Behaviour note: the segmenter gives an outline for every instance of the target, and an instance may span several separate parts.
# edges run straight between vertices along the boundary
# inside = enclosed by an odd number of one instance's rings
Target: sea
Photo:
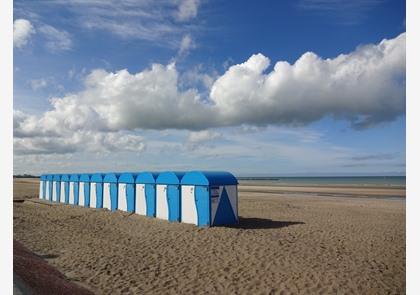
[[[293,186],[348,186],[385,187],[406,187],[406,176],[354,176],[350,177],[346,176],[338,176],[336,177],[238,177],[239,184],[245,184],[250,183],[257,184]]]

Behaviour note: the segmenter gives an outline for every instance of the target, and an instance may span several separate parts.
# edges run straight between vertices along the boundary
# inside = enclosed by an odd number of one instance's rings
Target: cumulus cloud
[[[311,52],[305,53],[293,64],[283,61],[276,62],[272,71],[267,71],[271,61],[262,54],[255,54],[243,63],[230,66],[225,73],[211,80],[208,95],[201,93],[194,87],[180,87],[180,75],[173,63],[168,65],[154,64],[149,68],[133,74],[125,70],[110,72],[103,70],[95,70],[85,77],[85,87],[82,91],[51,99],[51,109],[40,116],[26,114],[15,112],[15,138],[59,136],[64,133],[82,130],[109,133],[125,130],[152,129],[156,130],[173,129],[184,129],[198,131],[214,127],[231,126],[305,125],[327,116],[350,121],[354,128],[366,128],[376,124],[393,120],[405,112],[405,32],[394,39],[382,41],[378,44],[361,46],[349,54],[343,54],[333,58],[324,59]],[[212,133],[203,133],[191,134],[191,139],[208,136]]]
[[[179,1],[178,9],[176,13],[176,19],[180,21],[186,21],[196,17],[198,10],[198,9],[200,2],[199,0],[183,0]]]
[[[51,51],[53,52],[70,50],[72,47],[72,42],[71,35],[67,32],[64,30],[59,30],[49,25],[43,25],[38,28],[39,32],[43,35],[46,40],[45,46]]]
[[[45,79],[34,79],[30,81],[31,88],[35,91],[39,90],[40,89],[45,88],[48,84],[47,80]]]
[[[14,47],[19,48],[21,48],[25,46],[30,38],[35,32],[35,30],[31,22],[25,19],[17,19],[14,21],[13,28],[13,39]]]

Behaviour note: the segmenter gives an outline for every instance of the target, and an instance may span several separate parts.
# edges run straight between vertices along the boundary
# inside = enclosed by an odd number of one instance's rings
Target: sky
[[[366,0],[230,1],[176,0],[162,1],[140,0],[104,1],[92,0],[60,0],[28,1],[14,0],[14,174],[24,174],[94,172],[101,171],[226,170],[240,176],[273,176],[405,175],[405,82],[406,78],[405,27],[405,1],[387,0]]]

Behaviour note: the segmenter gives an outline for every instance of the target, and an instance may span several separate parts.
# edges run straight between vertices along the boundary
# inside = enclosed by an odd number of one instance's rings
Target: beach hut
[[[181,181],[182,188],[181,199],[181,220],[182,222],[195,224],[201,226],[226,225],[238,223],[238,207],[237,180],[230,172],[206,172],[194,171],[185,174]]]
[[[117,210],[118,206],[118,179],[120,175],[119,173],[108,173],[104,175],[103,184],[103,208],[106,208],[112,211],[113,211]]]
[[[103,182],[104,174],[98,173],[94,173],[96,174],[92,174],[90,182],[90,207],[93,208],[102,208],[103,204]]]
[[[85,207],[89,207],[90,197],[90,174],[80,174],[79,179],[79,200],[78,205],[81,206]]]
[[[135,208],[135,191],[134,186],[137,173],[122,173],[118,179],[118,205],[117,209],[123,211],[130,212],[134,212]]]
[[[155,217],[156,209],[156,194],[155,181],[159,174],[152,172],[143,172],[138,174],[136,178],[135,207],[135,212],[140,215],[145,215],[151,217]]]
[[[65,174],[61,176],[61,183],[60,198],[60,202],[68,204],[69,200],[69,181],[70,179],[69,175]]]
[[[42,175],[40,176],[39,197],[41,199],[45,199],[46,185],[46,175]]]
[[[46,176],[46,199],[50,201],[52,201],[53,197],[53,175],[50,174]]]
[[[180,221],[181,216],[181,207],[180,184],[181,180],[185,173],[181,172],[163,172],[159,174],[156,180],[156,217],[159,218],[171,221]]]
[[[77,174],[72,174],[70,175],[69,188],[69,204],[74,205],[78,205],[79,193],[79,175]]]

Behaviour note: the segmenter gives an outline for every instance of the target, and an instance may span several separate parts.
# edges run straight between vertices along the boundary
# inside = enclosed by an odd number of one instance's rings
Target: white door
[[[103,208],[107,208],[107,209],[111,210],[111,204],[110,187],[110,183],[104,183],[103,186]]]
[[[125,183],[121,183],[119,184],[118,185],[118,210],[125,211],[127,211],[127,207],[126,190],[126,185]]]
[[[96,208],[96,201],[97,203],[96,196],[96,183],[91,183],[90,186],[90,207],[92,208]]]
[[[73,206],[74,202],[74,184],[75,184],[74,182],[70,182],[69,189],[69,204],[72,204]]]
[[[46,199],[49,200],[50,189],[49,185],[49,181],[46,181]]]
[[[42,199],[43,197],[43,181],[40,181],[39,194],[39,198]]]
[[[182,186],[181,195],[181,221],[185,223],[198,224],[198,219],[195,201],[195,191],[194,193],[195,187],[193,186]]]
[[[84,182],[80,182],[79,185],[79,206],[83,206],[85,205],[84,186]]]
[[[156,217],[162,219],[168,220],[169,218],[169,214],[167,198],[167,185],[156,185]]]
[[[66,184],[65,182],[61,182],[60,193],[60,202],[64,203],[65,201],[65,184]]]
[[[52,197],[53,201],[57,201],[57,197],[56,190],[57,192],[56,187],[56,181],[53,181],[52,192]]]
[[[226,191],[228,195],[229,200],[236,217],[237,220],[238,218],[238,199],[237,186],[235,185],[228,185],[230,186],[225,186]]]
[[[142,215],[146,215],[146,203],[145,188],[145,184],[136,184],[136,192],[135,197],[136,195],[136,199],[135,206],[136,204],[135,212],[138,214]]]

